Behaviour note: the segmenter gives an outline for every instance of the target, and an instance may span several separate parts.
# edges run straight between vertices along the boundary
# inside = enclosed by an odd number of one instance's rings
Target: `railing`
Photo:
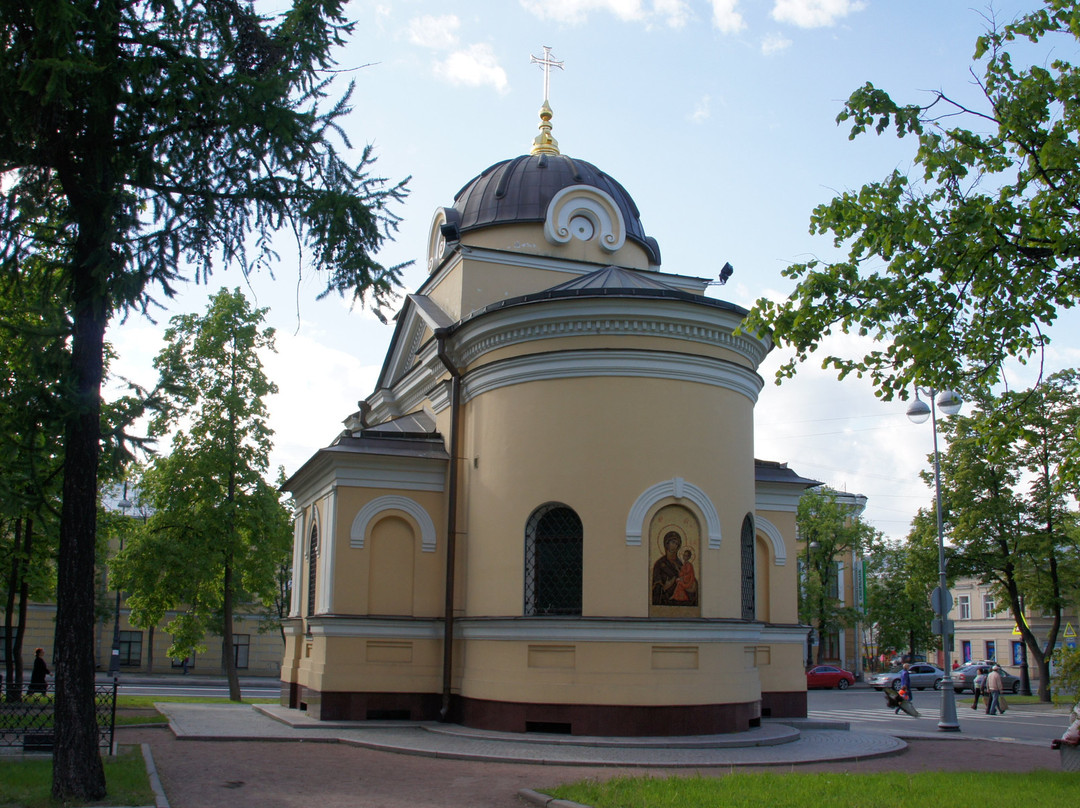
[[[6,700],[0,702],[0,749],[20,748],[27,752],[52,752],[54,741],[55,711],[55,695],[50,685],[46,685],[44,690],[27,687],[17,700],[10,700],[6,689],[0,692]],[[117,682],[111,684],[95,686],[95,709],[99,746],[111,753],[114,747]]]

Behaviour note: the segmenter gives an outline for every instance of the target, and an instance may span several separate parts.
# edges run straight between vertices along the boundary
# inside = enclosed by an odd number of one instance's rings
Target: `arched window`
[[[308,575],[307,610],[307,615],[311,616],[315,614],[318,548],[318,527],[317,523],[313,522],[310,533],[308,559],[309,566]]]
[[[740,540],[741,546],[741,573],[742,619],[754,620],[756,616],[755,569],[755,531],[753,518],[751,514],[747,514],[743,521]]]
[[[580,615],[582,611],[582,556],[583,534],[582,522],[573,509],[558,503],[549,503],[535,510],[527,522],[525,534],[525,615]]]

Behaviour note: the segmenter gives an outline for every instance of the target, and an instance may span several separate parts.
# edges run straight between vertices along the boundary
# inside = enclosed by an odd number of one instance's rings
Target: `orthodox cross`
[[[530,63],[539,64],[544,72],[544,100],[546,103],[549,99],[550,71],[552,67],[559,69],[563,69],[564,62],[556,60],[551,56],[551,47],[547,46],[543,46],[543,57],[538,57],[534,55],[530,55]]]

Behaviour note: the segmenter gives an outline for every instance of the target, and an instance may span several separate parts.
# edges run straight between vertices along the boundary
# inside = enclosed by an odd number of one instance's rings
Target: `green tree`
[[[805,548],[802,559],[805,564],[800,602],[800,620],[805,624],[813,626],[817,635],[818,663],[823,662],[826,635],[853,624],[860,618],[854,605],[843,605],[839,591],[839,566],[844,558],[860,555],[863,549],[878,533],[860,517],[851,504],[844,502],[840,493],[827,489],[812,489],[804,494],[800,500],[796,517],[797,533]]]
[[[65,341],[69,329],[62,308],[52,302],[58,290],[45,261],[35,261],[25,270],[25,282],[0,281],[0,562],[4,616],[3,654],[5,661],[6,699],[19,701],[24,679],[23,646],[30,599],[50,599],[55,587],[55,555],[59,513],[62,454],[61,440],[63,418],[60,384],[67,361]]]
[[[913,556],[907,542],[890,541],[879,535],[869,542],[864,554],[864,563],[867,581],[867,599],[864,619],[869,625],[874,637],[873,645],[881,653],[904,650],[911,654],[930,648],[934,642],[930,631],[932,615],[927,597],[926,583],[916,572],[921,569],[921,558]]]
[[[207,632],[220,633],[231,700],[242,699],[235,663],[232,627],[237,608],[249,601],[270,605],[277,597],[277,571],[289,556],[292,540],[289,514],[279,500],[276,488],[266,482],[272,433],[267,424],[266,397],[278,391],[265,375],[257,352],[273,349],[273,329],[259,329],[266,309],[252,309],[239,289],[215,294],[205,316],[187,315],[174,317],[165,335],[166,345],[154,363],[170,382],[172,406],[153,420],[152,435],[172,434],[171,453],[152,462],[141,478],[139,489],[151,512],[143,530],[136,532],[114,562],[112,584],[127,592],[133,623],[146,629],[159,623],[169,609],[181,611],[166,627],[175,639],[168,655],[180,660],[201,649]]]
[[[941,389],[960,385],[963,378],[988,387],[1000,378],[1001,363],[1013,357],[1025,360],[1040,352],[1049,341],[1048,330],[1063,310],[1074,307],[1080,295],[1080,202],[1080,92],[1080,69],[1066,61],[1080,38],[1080,5],[1074,0],[1044,0],[1041,7],[1004,26],[991,25],[975,44],[976,101],[933,92],[925,104],[902,104],[869,83],[852,93],[837,121],[850,122],[852,139],[871,127],[879,134],[892,127],[900,138],[911,136],[918,142],[911,175],[899,170],[814,209],[810,232],[831,235],[847,256],[834,262],[815,260],[790,266],[784,274],[798,283],[784,302],[759,301],[745,324],[793,348],[795,356],[778,371],[778,379],[789,375],[832,332],[855,333],[878,341],[861,357],[827,355],[821,364],[843,375],[867,373],[885,399],[917,382]]]
[[[953,550],[948,569],[952,577],[971,576],[993,586],[1000,600],[1006,602],[1028,650],[1040,672],[1039,696],[1049,701],[1049,662],[1061,625],[1062,612],[1070,595],[1068,583],[1078,576],[1071,479],[1075,479],[1066,467],[1080,422],[1080,402],[1077,397],[1077,377],[1073,370],[1054,374],[1033,390],[1009,392],[977,402],[970,415],[954,417],[943,425],[949,448],[941,455],[943,498],[947,504],[948,531]],[[1030,629],[1023,615],[1028,608],[1054,616],[1047,636],[1040,641]]]
[[[339,126],[348,109],[348,95],[324,108],[333,52],[354,27],[343,17],[343,0],[292,0],[275,19],[261,18],[245,0],[10,0],[0,3],[0,171],[6,182],[0,201],[0,276],[19,278],[33,256],[50,255],[70,322],[70,361],[64,377],[63,489],[58,556],[56,725],[52,794],[58,799],[96,800],[106,795],[94,717],[93,605],[101,399],[106,327],[113,315],[152,306],[154,293],[172,297],[177,284],[189,277],[201,282],[221,263],[237,263],[248,273],[275,257],[270,237],[277,228],[290,227],[313,268],[327,271],[326,293],[349,294],[378,306],[389,299],[401,268],[380,266],[371,256],[396,223],[388,207],[403,195],[403,188],[369,175],[371,156],[367,149],[351,164],[339,156],[337,143],[349,148]]]

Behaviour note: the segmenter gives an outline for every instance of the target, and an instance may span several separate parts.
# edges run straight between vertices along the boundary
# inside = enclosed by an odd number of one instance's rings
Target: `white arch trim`
[[[368,525],[380,514],[389,510],[401,510],[415,519],[421,530],[421,552],[436,552],[436,534],[434,522],[425,509],[412,499],[397,495],[386,495],[373,500],[363,507],[353,520],[350,532],[350,548],[363,549]]]
[[[776,526],[763,516],[755,514],[754,520],[757,532],[762,533],[771,540],[774,552],[774,565],[778,566],[782,566],[786,564],[786,547],[781,532]]]
[[[678,477],[653,485],[641,494],[630,509],[626,525],[626,546],[641,546],[645,519],[652,506],[667,498],[687,499],[696,505],[705,518],[709,549],[719,549],[721,542],[721,530],[719,516],[712,502],[702,489]]]

